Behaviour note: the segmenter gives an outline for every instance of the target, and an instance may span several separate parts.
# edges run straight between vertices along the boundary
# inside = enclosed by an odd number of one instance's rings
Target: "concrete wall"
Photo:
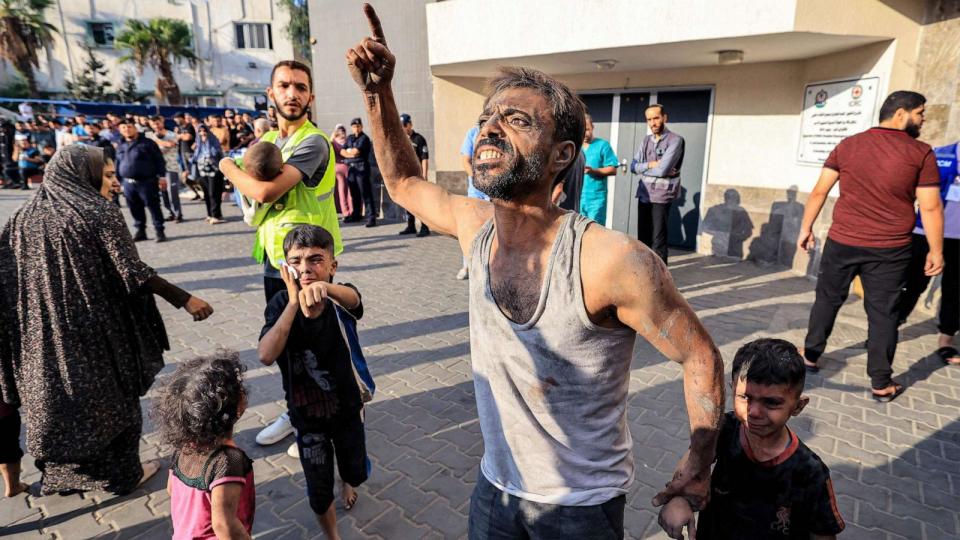
[[[65,80],[70,77],[71,67],[77,73],[81,72],[86,55],[81,45],[87,38],[86,25],[88,21],[113,22],[116,36],[129,18],[144,20],[156,17],[180,19],[191,25],[197,54],[204,60],[194,69],[184,63],[176,68],[176,78],[182,92],[210,91],[227,93],[228,105],[252,106],[252,97],[231,93],[231,89],[238,87],[267,87],[272,65],[280,60],[293,58],[293,47],[284,30],[290,17],[271,0],[212,0],[208,3],[112,0],[90,0],[86,1],[61,1],[46,11],[46,20],[58,29],[48,54],[41,54],[41,65],[37,72],[38,83],[42,91],[65,92]],[[268,22],[272,24],[273,49],[237,49],[233,22]],[[117,62],[122,52],[112,48],[96,48],[95,55],[107,64],[109,78],[115,89],[119,87],[124,70],[136,71],[133,64]],[[155,86],[156,75],[148,68],[138,79],[138,87],[145,92],[152,92]],[[8,67],[6,75],[12,74]]]
[[[347,71],[344,52],[370,33],[361,9],[363,2],[359,0],[309,0],[311,34],[317,41],[313,48],[313,61],[316,99],[315,116],[318,127],[329,132],[337,122],[347,125],[353,117],[360,117],[367,123],[363,102],[357,87]],[[435,148],[433,104],[433,83],[427,60],[426,21],[424,6],[430,0],[395,0],[376,4],[390,48],[399,59],[393,84],[399,110],[412,116],[415,130],[426,138],[432,155]]]
[[[953,0],[927,0],[926,23],[923,29],[917,63],[915,88],[927,97],[925,124],[923,130],[923,139],[934,146],[940,146],[960,140],[960,2]]]

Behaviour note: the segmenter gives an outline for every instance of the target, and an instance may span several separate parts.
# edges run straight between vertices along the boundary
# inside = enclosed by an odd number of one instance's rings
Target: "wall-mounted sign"
[[[862,78],[811,84],[805,87],[803,108],[801,122],[798,161],[802,163],[822,164],[836,145],[844,138],[866,130],[877,123],[876,113],[877,99],[880,84],[879,77]]]

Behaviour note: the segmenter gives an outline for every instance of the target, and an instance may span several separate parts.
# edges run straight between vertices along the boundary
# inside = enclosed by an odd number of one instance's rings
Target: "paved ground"
[[[377,397],[368,409],[368,441],[375,468],[357,506],[349,513],[341,511],[341,534],[346,538],[418,539],[463,537],[469,499],[482,450],[470,376],[466,283],[453,280],[460,258],[454,241],[436,236],[423,239],[396,236],[397,224],[372,229],[345,227],[346,248],[337,278],[354,282],[363,293],[366,313],[361,323],[361,338],[378,385]],[[840,508],[849,525],[843,538],[960,538],[960,369],[948,369],[929,356],[935,346],[933,323],[918,315],[905,326],[895,368],[911,388],[894,404],[878,405],[868,398],[864,351],[853,346],[866,338],[861,303],[852,301],[842,311],[823,372],[809,379],[810,407],[790,425],[831,466]],[[199,220],[203,207],[195,202],[185,206],[189,222],[168,227],[171,243],[140,243],[141,255],[165,277],[212,303],[217,311],[207,322],[193,323],[185,313],[162,307],[173,346],[165,373],[178,361],[219,347],[238,348],[247,364],[252,405],[238,426],[238,442],[254,458],[258,493],[255,535],[259,538],[311,538],[321,536],[303,494],[304,480],[298,463],[284,454],[290,439],[270,448],[256,447],[253,436],[281,411],[281,391],[276,369],[260,367],[252,350],[261,324],[263,301],[258,268],[248,259],[251,235],[232,206],[226,208],[232,222],[214,228]],[[673,277],[713,335],[728,362],[739,345],[761,335],[801,341],[812,296],[812,282],[782,271],[688,254],[672,258]],[[629,538],[661,538],[649,499],[667,479],[685,445],[687,431],[679,369],[639,343],[634,356],[628,408],[637,464],[637,479],[628,498],[626,525]],[[14,538],[169,537],[168,502],[162,474],[128,497],[117,498],[95,493],[65,497],[22,496],[0,502],[0,535]],[[141,446],[144,458],[167,457],[148,422]],[[3,223],[25,196],[0,191],[0,219]],[[39,475],[26,457],[27,481],[38,482]]]

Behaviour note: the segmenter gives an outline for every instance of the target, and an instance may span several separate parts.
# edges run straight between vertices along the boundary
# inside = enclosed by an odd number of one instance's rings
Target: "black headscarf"
[[[162,367],[162,351],[170,347],[153,297],[143,286],[156,272],[140,259],[120,209],[100,195],[104,155],[99,148],[73,144],[58,151],[47,166],[42,184],[32,199],[16,212],[0,233],[0,309],[7,347],[0,346],[0,391],[5,402],[22,405],[26,412],[29,450],[36,458],[69,462],[69,454],[91,455],[139,418],[139,396],[145,393]],[[83,431],[70,450],[44,439],[59,440],[64,432]]]

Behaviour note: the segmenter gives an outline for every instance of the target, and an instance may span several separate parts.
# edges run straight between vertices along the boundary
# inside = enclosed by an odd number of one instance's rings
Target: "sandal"
[[[872,396],[875,401],[879,403],[889,403],[905,392],[906,387],[900,384],[894,383],[885,389],[894,388],[894,392],[886,394],[878,394],[875,389],[872,392]]]
[[[804,366],[807,372],[812,374],[819,373],[820,369],[817,363],[812,363],[804,358]]]
[[[954,347],[947,346],[937,349],[934,353],[947,365],[960,365],[960,352]]]

